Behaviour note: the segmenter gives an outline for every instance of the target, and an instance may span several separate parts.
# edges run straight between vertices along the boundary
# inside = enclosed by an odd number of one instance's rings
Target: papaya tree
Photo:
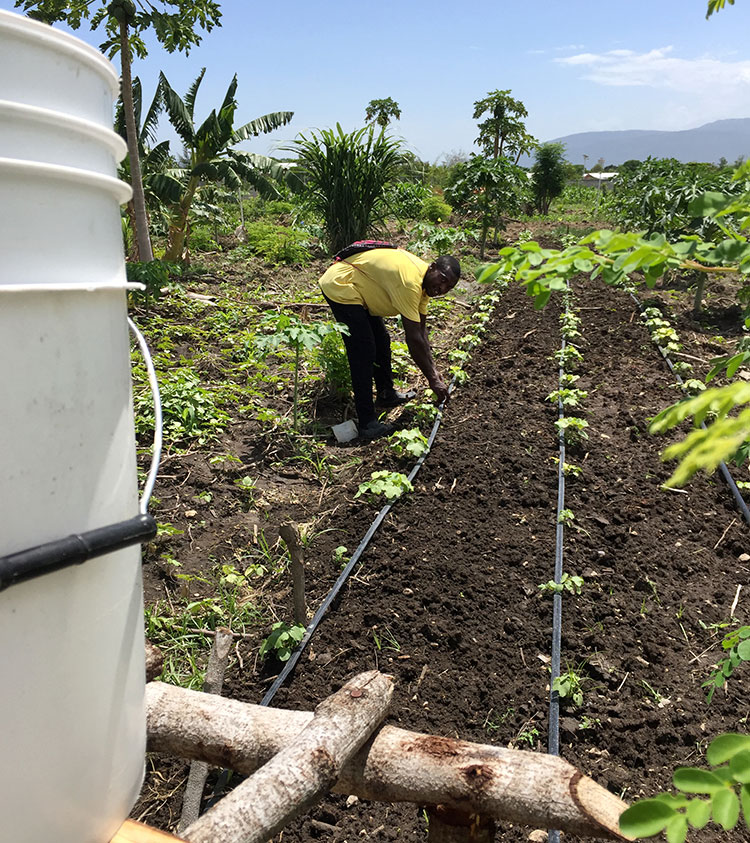
[[[480,257],[483,258],[489,229],[494,224],[497,232],[502,215],[514,213],[519,210],[523,193],[526,187],[526,173],[503,156],[493,159],[473,154],[469,162],[457,164],[453,184],[445,192],[446,199],[458,211],[478,221],[481,227],[480,244]]]
[[[235,128],[237,75],[233,77],[220,107],[212,111],[199,127],[195,127],[194,114],[196,97],[206,69],[203,68],[183,100],[173,89],[164,74],[160,74],[165,110],[173,127],[183,142],[186,164],[182,169],[182,194],[171,206],[168,239],[165,260],[176,261],[182,259],[191,205],[202,184],[209,182],[218,182],[235,191],[245,182],[249,183],[265,198],[279,197],[277,183],[285,178],[285,172],[282,166],[271,158],[234,149],[237,144],[249,138],[270,132],[288,123],[293,118],[293,112],[283,111],[270,113]]]
[[[111,58],[119,52],[121,63],[123,107],[126,129],[135,221],[138,258],[144,263],[153,260],[138,153],[131,75],[132,52],[142,59],[147,51],[142,35],[152,28],[160,43],[171,53],[177,50],[186,54],[202,41],[201,30],[209,31],[220,22],[221,14],[219,4],[213,0],[150,0],[137,4],[131,0],[67,0],[15,0],[15,8],[21,8],[29,17],[51,24],[63,22],[76,31],[86,19],[93,31],[104,25],[106,39],[99,48]]]
[[[517,164],[522,154],[530,152],[536,144],[536,140],[527,132],[523,120],[528,114],[527,109],[521,101],[510,96],[511,90],[496,90],[474,103],[473,119],[478,120],[488,113],[487,118],[478,124],[479,134],[475,142],[482,150],[485,155],[494,159],[504,156]]]
[[[155,144],[157,123],[163,107],[163,97],[160,83],[144,116],[142,116],[143,104],[141,80],[135,76],[132,86],[135,129],[146,210],[150,227],[155,214],[165,228],[167,223],[165,212],[167,206],[178,201],[182,192],[182,184],[176,176],[175,163],[170,153],[170,142],[166,140]],[[115,131],[127,140],[123,101],[121,96],[117,104],[115,119]],[[123,180],[131,181],[130,156],[126,156],[119,168],[119,175]],[[126,209],[132,232],[137,232],[134,204],[132,198]],[[137,241],[132,258],[138,260]]]
[[[381,127],[385,128],[391,119],[399,120],[401,116],[401,111],[399,105],[390,97],[382,99],[374,99],[370,101],[366,109],[365,120],[366,123],[374,122]]]

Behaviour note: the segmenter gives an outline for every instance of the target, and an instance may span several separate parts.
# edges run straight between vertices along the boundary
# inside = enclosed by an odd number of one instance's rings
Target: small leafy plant
[[[579,444],[588,438],[586,431],[588,424],[586,420],[575,416],[571,416],[555,421],[555,426],[559,432],[563,433],[566,444],[571,445]]]
[[[272,624],[271,632],[261,645],[258,655],[263,658],[270,654],[274,655],[280,662],[288,661],[295,646],[301,641],[306,628],[300,624],[290,625],[283,621]]]
[[[559,583],[552,580],[543,583],[538,586],[539,590],[543,593],[549,592],[554,593],[560,593],[564,590],[575,595],[580,595],[584,584],[583,577],[564,572]]]
[[[374,500],[383,495],[390,502],[396,500],[406,492],[413,492],[413,487],[406,475],[398,472],[391,472],[383,470],[371,473],[371,480],[360,484],[355,498],[365,495]]]
[[[546,396],[546,400],[554,403],[561,402],[563,407],[576,408],[580,406],[581,401],[588,397],[588,392],[577,388],[568,388],[562,387]]]
[[[576,707],[580,707],[583,703],[583,692],[582,688],[583,678],[573,667],[567,667],[569,668],[552,682],[552,690],[557,692],[559,697],[563,699],[569,698]]]
[[[733,829],[738,823],[741,809],[746,826],[750,829],[750,736],[730,733],[716,737],[707,748],[706,759],[713,770],[679,766],[674,772],[673,782],[680,794],[662,793],[655,797],[637,802],[620,815],[620,829],[626,835],[639,838],[650,837],[665,831],[668,843],[684,843],[689,826],[698,829],[704,828],[711,819],[725,830]]]
[[[576,368],[583,360],[583,354],[573,345],[567,344],[565,347],[555,352],[552,356],[559,366],[565,370],[570,371]]]
[[[398,431],[389,437],[388,442],[391,448],[398,457],[403,458],[419,458],[429,450],[427,439],[417,428]]]
[[[743,662],[750,661],[750,626],[743,626],[726,634],[722,641],[722,647],[726,653],[726,657],[717,663],[716,670],[702,686],[708,689],[707,702],[710,703],[716,690],[723,687],[736,668]]]
[[[568,509],[562,509],[558,516],[558,522],[566,526],[572,526],[575,519],[575,516],[572,510]]]

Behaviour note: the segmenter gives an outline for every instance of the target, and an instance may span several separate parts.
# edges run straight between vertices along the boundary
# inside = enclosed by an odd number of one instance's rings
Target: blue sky
[[[331,127],[339,121],[346,131],[362,125],[368,100],[390,96],[400,104],[403,116],[392,128],[418,156],[431,162],[452,151],[472,152],[477,124],[472,120],[473,102],[495,89],[508,89],[528,107],[527,129],[541,141],[581,131],[628,129],[680,130],[722,118],[750,116],[750,0],[743,0],[705,21],[706,0],[528,0],[512,3],[501,0],[467,0],[463,4],[441,0],[388,0],[354,3],[341,0],[271,3],[224,0],[222,26],[207,34],[189,56],[168,53],[151,41],[148,57],[133,66],[150,97],[160,69],[183,95],[203,65],[208,68],[197,102],[198,119],[220,104],[233,73],[238,73],[238,120],[242,122],[274,110],[294,110],[294,122],[271,135],[246,143],[243,148],[270,154],[301,131]],[[103,39],[83,27],[75,34],[96,46]],[[13,10],[13,0],[0,0],[1,9]],[[163,137],[174,137],[165,126]]]

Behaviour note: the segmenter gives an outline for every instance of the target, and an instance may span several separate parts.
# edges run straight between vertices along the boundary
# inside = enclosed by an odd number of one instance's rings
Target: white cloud
[[[708,56],[691,59],[679,58],[673,54],[673,47],[667,46],[640,53],[625,49],[612,50],[604,53],[582,53],[554,60],[560,64],[586,69],[582,78],[604,86],[619,87],[639,86],[700,95],[710,95],[723,98],[750,92],[750,60],[728,61]]]

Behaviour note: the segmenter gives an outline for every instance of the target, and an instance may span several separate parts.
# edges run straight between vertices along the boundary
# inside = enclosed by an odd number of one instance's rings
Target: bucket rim
[[[5,33],[11,33],[26,41],[42,42],[51,50],[70,54],[105,77],[115,98],[119,93],[119,75],[110,61],[96,49],[79,38],[63,31],[55,29],[49,25],[20,14],[0,9],[0,41]]]
[[[70,182],[110,193],[118,200],[118,205],[125,205],[132,197],[132,190],[131,186],[114,177],[95,172],[67,166],[0,157],[0,175],[4,172],[15,172],[26,177],[40,179],[47,178],[61,181]]]
[[[6,114],[12,117],[15,114],[36,122],[50,124],[67,129],[77,134],[87,135],[96,142],[100,142],[109,147],[118,162],[122,160],[127,154],[127,145],[123,138],[112,130],[92,121],[55,110],[13,101],[0,99],[0,116]]]
[[[5,293],[37,293],[72,292],[102,292],[128,290],[141,291],[145,289],[145,285],[139,282],[86,282],[54,284],[50,282],[18,284],[8,284],[4,285],[0,281],[0,296]]]

